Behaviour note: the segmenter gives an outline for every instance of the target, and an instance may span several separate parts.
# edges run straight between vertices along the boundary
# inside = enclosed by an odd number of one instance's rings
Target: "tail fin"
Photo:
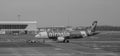
[[[96,21],[95,20],[92,24],[91,28],[91,32],[95,32],[96,28],[98,22]]]

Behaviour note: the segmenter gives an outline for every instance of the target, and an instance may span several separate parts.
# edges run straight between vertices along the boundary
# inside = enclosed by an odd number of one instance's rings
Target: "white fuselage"
[[[37,38],[51,38],[64,37],[69,37],[75,35],[84,37],[88,36],[86,31],[76,31],[73,35],[72,33],[74,32],[40,32],[36,35],[34,36]]]
[[[56,37],[54,38],[63,36],[65,37],[66,36],[70,36],[70,33],[68,32],[40,32],[36,35],[34,36],[37,38],[52,38]]]

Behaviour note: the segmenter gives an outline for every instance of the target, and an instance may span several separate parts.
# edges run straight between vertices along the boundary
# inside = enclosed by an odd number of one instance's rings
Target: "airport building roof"
[[[37,23],[37,21],[0,21],[0,24],[26,24],[33,23]]]

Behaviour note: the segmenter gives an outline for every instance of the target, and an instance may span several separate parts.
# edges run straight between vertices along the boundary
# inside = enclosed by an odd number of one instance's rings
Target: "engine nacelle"
[[[63,37],[58,37],[57,40],[60,41],[64,41],[66,39]]]

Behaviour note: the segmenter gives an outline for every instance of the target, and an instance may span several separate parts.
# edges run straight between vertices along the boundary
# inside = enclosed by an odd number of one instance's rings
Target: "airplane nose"
[[[47,32],[40,32],[36,35],[34,36],[37,38],[48,38]]]

